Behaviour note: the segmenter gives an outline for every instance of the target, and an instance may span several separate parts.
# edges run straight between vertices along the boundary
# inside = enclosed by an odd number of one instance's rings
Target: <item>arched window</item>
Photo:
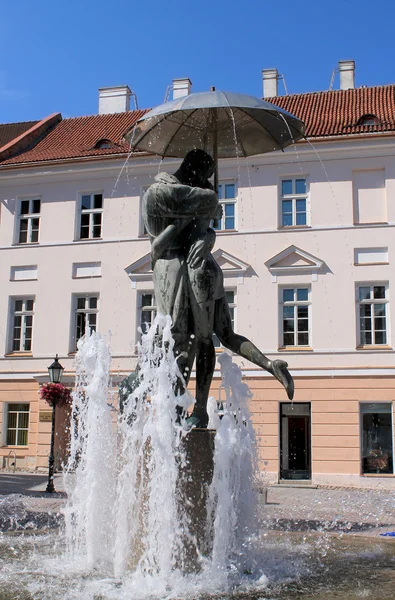
[[[358,119],[357,125],[362,126],[370,126],[379,125],[380,121],[375,115],[371,114],[365,114]]]
[[[96,149],[102,149],[111,148],[115,145],[114,144],[111,140],[103,138],[97,141],[94,147]]]

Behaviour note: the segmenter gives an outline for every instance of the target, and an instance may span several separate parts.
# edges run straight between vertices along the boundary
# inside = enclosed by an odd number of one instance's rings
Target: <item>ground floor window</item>
[[[10,403],[6,405],[6,445],[11,446],[28,446],[29,415],[29,404],[15,404]]]
[[[393,435],[392,412],[392,403],[381,402],[379,403],[360,403],[361,441],[361,463],[362,474],[393,474]]]

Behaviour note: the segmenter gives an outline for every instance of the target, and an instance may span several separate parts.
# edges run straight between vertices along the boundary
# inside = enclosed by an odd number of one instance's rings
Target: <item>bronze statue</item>
[[[294,385],[285,360],[270,361],[251,341],[233,331],[230,313],[224,291],[222,271],[211,254],[215,241],[215,232],[210,226],[211,220],[222,216],[217,196],[209,182],[214,170],[214,161],[204,150],[192,150],[187,155],[174,175],[161,173],[155,177],[156,181],[145,193],[143,201],[143,213],[144,223],[150,239],[155,293],[158,311],[171,316],[173,325],[172,330],[175,343],[174,348],[186,386],[189,381],[193,363],[196,357],[196,402],[192,414],[187,421],[190,426],[207,427],[208,417],[206,406],[215,366],[215,350],[212,337],[214,331],[224,347],[245,358],[272,374],[285,388],[289,399],[293,399]],[[179,381],[179,392],[183,391],[184,383]]]

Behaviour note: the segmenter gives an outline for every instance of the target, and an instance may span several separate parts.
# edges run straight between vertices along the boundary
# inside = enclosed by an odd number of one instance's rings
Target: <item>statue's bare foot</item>
[[[294,383],[291,375],[288,370],[288,362],[281,360],[275,360],[271,362],[271,366],[268,370],[284,387],[287,393],[289,399],[292,400],[294,395]]]
[[[195,428],[207,428],[209,419],[207,411],[198,411],[194,410],[189,418],[186,419],[186,422],[188,429]]]

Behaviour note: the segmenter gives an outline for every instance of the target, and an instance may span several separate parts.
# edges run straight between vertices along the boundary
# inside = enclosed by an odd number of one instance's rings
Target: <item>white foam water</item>
[[[189,499],[182,496],[186,488],[180,482],[187,459],[184,441],[189,432],[175,410],[182,400],[175,392],[177,381],[181,376],[174,353],[170,318],[159,314],[139,346],[139,370],[134,391],[130,395],[116,424],[109,404],[108,391],[111,357],[103,338],[97,333],[90,333],[80,342],[77,355],[77,377],[73,408],[71,454],[66,476],[68,503],[66,510],[66,536],[69,561],[84,567],[94,578],[86,577],[86,592],[100,589],[103,598],[133,598],[160,597],[226,591],[241,583],[253,566],[250,544],[255,513],[255,496],[252,488],[255,471],[255,439],[248,407],[251,394],[246,384],[242,382],[240,370],[224,352],[220,358],[223,381],[220,393],[225,393],[223,417],[220,421],[211,401],[210,424],[216,423],[213,477],[208,490],[206,531],[211,538],[212,553],[204,556],[197,552],[198,568],[188,569],[187,545],[194,542],[190,527]]]

